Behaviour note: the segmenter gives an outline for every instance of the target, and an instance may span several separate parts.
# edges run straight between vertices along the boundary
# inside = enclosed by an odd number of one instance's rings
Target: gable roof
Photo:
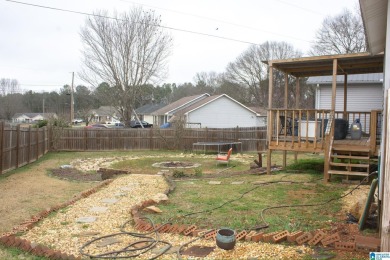
[[[153,104],[146,104],[136,109],[136,113],[141,114],[150,114],[162,108],[168,104],[162,103],[155,104],[151,103]]]
[[[382,83],[383,81],[383,73],[372,73],[370,74],[356,74],[348,75],[347,83]],[[307,81],[307,84],[332,84],[333,77],[331,76],[319,76],[317,77],[309,77]],[[336,79],[337,83],[344,83],[344,75],[338,75]]]
[[[267,116],[267,108],[252,106],[248,107],[248,108],[254,111],[262,116]]]
[[[108,106],[102,106],[97,109],[91,109],[90,112],[100,116],[111,116],[115,114],[118,114],[118,112],[114,107]]]
[[[17,118],[23,116],[27,117],[31,119],[40,115],[44,118],[49,118],[57,115],[54,113],[15,113],[13,117],[11,118]]]
[[[216,95],[210,96],[182,110],[180,110],[180,114],[185,114],[190,113],[212,102],[218,99],[225,97],[238,104],[244,108],[255,114],[257,114],[255,111],[247,107],[241,103],[237,101],[229,96],[225,94],[220,94],[222,95]]]
[[[196,95],[192,96],[184,97],[168,105],[163,107],[152,113],[154,115],[162,115],[167,114],[170,112],[172,112],[181,108],[185,108],[186,105],[191,105],[192,102],[196,102],[198,100],[202,100],[200,99],[206,98],[210,96],[210,95],[206,93],[201,95]]]

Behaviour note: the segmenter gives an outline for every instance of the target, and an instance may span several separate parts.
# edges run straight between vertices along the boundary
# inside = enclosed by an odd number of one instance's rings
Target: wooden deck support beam
[[[346,74],[344,74],[344,98],[343,115],[343,119],[347,120],[347,89],[348,75]]]
[[[285,86],[284,95],[284,108],[286,109],[285,114],[285,118],[289,117],[288,116],[287,114],[288,104],[288,74],[286,73],[284,73]],[[283,151],[283,166],[282,164],[283,169],[285,169],[287,165],[287,151]],[[287,131],[287,129],[284,130]]]
[[[271,114],[272,114],[271,108],[272,110],[273,84],[273,67],[271,61],[269,64],[269,90],[268,109],[269,107],[268,116],[269,122],[267,122],[267,140],[268,146],[271,142],[272,136],[272,118]],[[267,174],[271,174],[271,151],[268,147],[267,158]]]

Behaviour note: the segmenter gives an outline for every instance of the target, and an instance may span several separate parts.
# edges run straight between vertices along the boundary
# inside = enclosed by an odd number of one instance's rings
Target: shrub
[[[184,172],[182,170],[178,170],[176,168],[173,172],[173,177],[176,178],[180,178],[185,176]]]

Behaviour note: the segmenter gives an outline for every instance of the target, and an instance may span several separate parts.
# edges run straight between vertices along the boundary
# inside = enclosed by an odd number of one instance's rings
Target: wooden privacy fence
[[[266,136],[266,127],[259,128],[253,127],[251,128],[240,128],[218,129],[203,128],[201,129],[155,129],[151,128],[143,129],[117,129],[65,128],[61,130],[61,133],[57,133],[57,139],[55,133],[51,134],[54,148],[59,151],[93,151],[116,150],[150,150],[165,149],[192,150],[193,144],[199,142],[242,142],[242,151],[261,151],[265,150]]]
[[[212,129],[207,128],[197,129],[110,129],[78,128],[31,128],[33,127],[24,128],[19,125],[15,127],[7,126],[2,122],[0,122],[0,174],[5,172],[22,166],[37,160],[49,151],[95,151],[130,150],[158,150],[156,149],[184,150],[191,151],[194,143],[201,142],[241,142],[239,149],[244,152],[247,151],[262,151],[266,150],[266,127],[258,128],[246,128]]]
[[[1,174],[9,170],[15,169],[22,166],[37,160],[49,151],[49,139],[47,127],[41,128],[31,128],[33,127],[23,128],[19,125],[15,127],[7,125],[3,122],[0,122],[0,174]]]

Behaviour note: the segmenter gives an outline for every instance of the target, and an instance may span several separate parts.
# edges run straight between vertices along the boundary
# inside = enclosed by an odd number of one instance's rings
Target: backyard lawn
[[[326,184],[322,180],[322,173],[318,168],[321,164],[321,156],[314,154],[303,154],[298,157],[304,159],[305,170],[296,167],[266,175],[259,170],[249,170],[249,164],[258,157],[256,153],[240,154],[233,154],[230,166],[216,165],[214,154],[195,154],[163,151],[135,151],[137,152],[50,153],[34,163],[0,176],[0,188],[4,199],[0,211],[0,233],[9,231],[16,225],[42,210],[68,200],[82,191],[98,185],[98,181],[86,181],[73,173],[71,181],[54,175],[52,170],[65,165],[72,165],[77,168],[79,174],[96,175],[96,171],[99,167],[130,171],[133,174],[155,174],[163,172],[170,177],[175,188],[169,195],[169,202],[157,205],[163,212],[159,214],[147,214],[156,223],[171,222],[181,224],[194,224],[202,229],[228,227],[238,230],[269,227],[264,232],[288,230],[312,231],[319,228],[329,229],[345,222],[346,209],[352,204],[351,200],[338,199],[354,186],[342,184],[338,181]],[[0,247],[0,259],[42,259],[17,250]],[[183,164],[193,168],[163,168],[165,164]],[[281,155],[275,154],[273,164],[280,165]],[[352,194],[356,197],[359,191],[367,192],[367,185]],[[292,164],[293,156],[288,155],[288,164]],[[278,208],[269,207],[287,206]]]

